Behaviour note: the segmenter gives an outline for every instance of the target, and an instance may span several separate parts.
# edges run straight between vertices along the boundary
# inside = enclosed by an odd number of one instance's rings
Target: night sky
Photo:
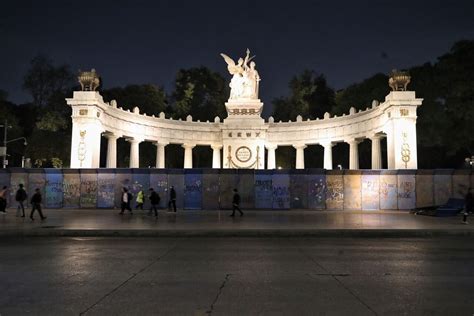
[[[257,68],[262,78],[260,96],[267,105],[276,97],[286,94],[289,78],[307,68],[325,74],[333,88],[339,89],[380,72],[388,73],[392,68],[404,68],[434,60],[440,55],[446,53],[455,41],[463,39],[474,39],[474,1],[284,1],[282,5],[272,1],[252,1],[94,1],[9,1],[1,5],[0,20],[0,33],[2,44],[0,50],[0,89],[7,91],[11,101],[19,103],[29,101],[29,97],[21,88],[22,80],[30,59],[38,53],[47,54],[56,64],[69,63],[73,70],[95,68],[104,79],[104,88],[135,83],[151,83],[161,85],[170,91],[178,69],[203,65],[221,73],[231,80],[224,62],[219,53],[223,52],[236,59],[244,54],[247,47],[256,55]]]

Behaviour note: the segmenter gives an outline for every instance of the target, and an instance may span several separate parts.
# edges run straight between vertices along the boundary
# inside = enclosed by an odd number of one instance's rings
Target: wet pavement
[[[474,238],[353,238],[185,238],[0,238],[0,315],[7,315],[349,315],[472,315],[474,311]]]
[[[231,211],[179,211],[175,213],[160,211],[158,218],[146,215],[148,211],[134,211],[133,215],[128,214],[120,215],[118,210],[95,209],[95,210],[62,209],[58,210],[44,210],[47,218],[44,222],[37,219],[33,222],[28,218],[16,217],[13,209],[6,215],[0,215],[0,236],[199,236],[281,236],[304,235],[327,236],[352,235],[395,236],[454,235],[474,235],[474,224],[464,225],[461,216],[449,217],[434,217],[413,215],[408,212],[400,211],[303,211],[296,210],[276,211],[267,211],[245,210],[245,216],[229,217]]]

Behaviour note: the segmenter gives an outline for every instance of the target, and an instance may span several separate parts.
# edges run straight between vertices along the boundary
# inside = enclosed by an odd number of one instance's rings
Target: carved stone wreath
[[[252,157],[252,151],[246,146],[242,146],[238,148],[237,149],[235,152],[235,156],[237,160],[243,163],[248,162]]]

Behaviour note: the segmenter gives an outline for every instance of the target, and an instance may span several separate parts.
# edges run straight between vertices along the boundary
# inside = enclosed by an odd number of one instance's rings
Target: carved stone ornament
[[[81,86],[82,91],[94,91],[99,87],[100,81],[99,77],[94,68],[90,71],[81,71],[79,70],[78,80]]]
[[[408,136],[406,132],[403,132],[402,135],[403,142],[401,148],[401,154],[402,160],[405,164],[405,169],[407,169],[407,165],[410,160],[410,147],[408,143],[407,142],[407,136]]]
[[[235,155],[238,161],[242,162],[243,163],[248,162],[252,157],[252,151],[246,146],[242,146],[236,149]]]
[[[80,161],[80,165],[82,168],[82,164],[85,159],[86,153],[87,151],[85,142],[86,130],[81,130],[80,133],[80,139],[78,149],[78,160]]]
[[[391,87],[393,91],[405,91],[407,90],[407,86],[410,82],[411,80],[411,76],[407,73],[409,72],[399,71],[395,69],[393,69],[391,75],[389,79],[389,86]]]

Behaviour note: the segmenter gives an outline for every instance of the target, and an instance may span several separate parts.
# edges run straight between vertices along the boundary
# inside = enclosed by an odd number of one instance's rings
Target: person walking
[[[173,185],[172,187],[171,185],[170,192],[170,197],[168,205],[168,211],[171,212],[171,205],[173,205],[173,209],[175,213],[177,211],[176,206],[176,192]]]
[[[465,204],[463,214],[463,218],[462,223],[464,224],[468,224],[467,218],[470,213],[472,213],[473,209],[473,199],[472,188],[469,188],[467,193],[465,197]]]
[[[0,190],[0,212],[3,212],[1,213],[6,214],[7,198],[7,191],[8,187],[7,186],[3,186],[2,190]]]
[[[137,211],[139,209],[143,210],[144,198],[144,193],[142,189],[141,188],[137,194],[136,201],[136,207]]]
[[[240,213],[240,216],[243,216],[243,213],[240,208],[240,201],[241,199],[237,189],[235,188],[234,187],[233,192],[234,192],[232,204],[233,205],[232,214],[229,216],[233,217],[235,216],[235,212],[237,209]]]
[[[465,209],[467,213],[473,213],[474,211],[474,203],[473,188],[469,188],[467,193],[465,197]]]
[[[23,184],[19,184],[19,187],[17,191],[16,192],[15,199],[17,202],[17,216],[19,216],[21,209],[22,214],[21,217],[25,217],[24,201],[28,200],[27,199],[27,194],[25,190],[24,191],[24,186]]]
[[[150,212],[149,210],[149,214],[150,216],[153,209],[156,218],[157,216],[158,218],[158,210],[157,210],[161,199],[160,198],[159,194],[152,188],[149,189],[150,193],[149,198],[151,205]]]
[[[35,190],[35,194],[33,195],[31,199],[32,209],[30,216],[30,218],[33,222],[34,220],[33,216],[35,211],[36,210],[37,210],[40,216],[41,220],[45,220],[47,217],[43,215],[41,206],[42,200],[42,196],[39,188],[36,188]]]
[[[121,212],[118,214],[122,215],[126,209],[131,213],[129,214],[133,215],[132,209],[131,209],[130,205],[133,197],[131,193],[129,193],[127,188],[123,187],[122,189],[121,208]]]

